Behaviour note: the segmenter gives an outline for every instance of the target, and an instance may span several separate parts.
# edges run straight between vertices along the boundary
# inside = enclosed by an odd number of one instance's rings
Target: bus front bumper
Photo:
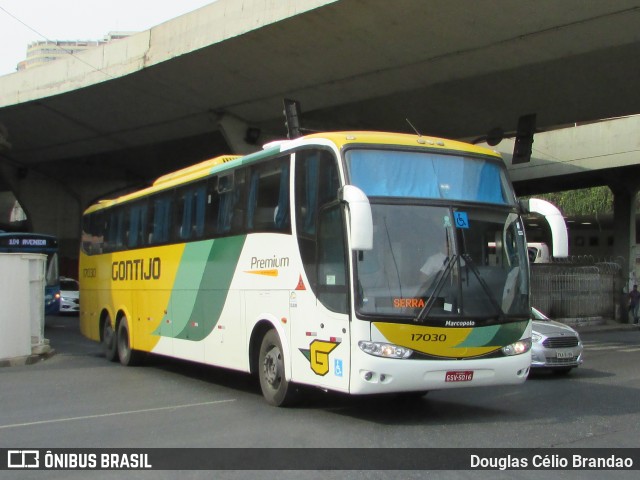
[[[528,378],[531,361],[531,353],[497,358],[461,360],[431,360],[391,359],[372,356],[360,351],[354,351],[353,356],[350,391],[353,394],[377,394],[401,392],[414,392],[456,388],[521,384]]]

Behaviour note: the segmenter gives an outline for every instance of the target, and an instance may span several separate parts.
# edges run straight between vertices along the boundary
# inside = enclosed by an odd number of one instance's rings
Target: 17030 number
[[[426,342],[446,342],[447,337],[446,334],[419,334],[413,333],[415,334],[411,334],[411,340],[419,342],[421,341]]]

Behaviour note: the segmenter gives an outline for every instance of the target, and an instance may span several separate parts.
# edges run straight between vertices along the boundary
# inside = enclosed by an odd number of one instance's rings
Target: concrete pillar
[[[637,240],[636,235],[636,208],[637,194],[640,187],[637,181],[628,182],[619,180],[609,184],[614,197],[614,248],[614,256],[621,259],[622,270],[621,275],[624,283],[617,288],[621,295],[619,300],[621,317],[619,320],[624,323],[628,321],[626,313],[627,298],[626,294],[631,286],[640,279],[636,271]]]
[[[79,196],[69,187],[56,179],[50,178],[31,168],[20,168],[6,164],[0,163],[0,176],[9,187],[26,213],[29,231],[53,235],[58,238],[60,259],[64,263],[66,259],[76,259],[79,247],[81,208]],[[66,274],[73,274],[72,270]]]

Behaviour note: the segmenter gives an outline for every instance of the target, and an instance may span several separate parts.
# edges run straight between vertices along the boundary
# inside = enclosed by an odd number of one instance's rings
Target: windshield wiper
[[[504,320],[504,313],[494,296],[489,286],[481,275],[470,255],[466,254],[461,255],[453,255],[447,258],[443,264],[445,268],[439,272],[436,278],[436,284],[434,289],[424,306],[414,319],[415,323],[423,322],[432,310],[438,296],[445,284],[450,272],[461,257],[465,261],[465,265],[469,268],[478,281],[480,285],[494,309],[500,321]]]
[[[435,281],[435,287],[424,306],[414,319],[414,322],[422,322],[428,316],[434,305],[438,295],[444,286],[445,282],[454,266],[460,257],[455,254],[446,258],[443,263],[444,269],[438,272]]]

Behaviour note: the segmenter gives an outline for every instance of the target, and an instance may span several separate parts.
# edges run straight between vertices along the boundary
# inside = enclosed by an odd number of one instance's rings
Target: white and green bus
[[[311,135],[267,145],[261,152],[241,157],[219,157],[162,177],[146,189],[95,204],[84,212],[80,260],[81,298],[80,328],[87,337],[103,343],[107,359],[131,366],[148,352],[256,374],[267,402],[276,405],[289,404],[302,384],[349,394],[421,393],[438,389],[523,383],[529,374],[530,358],[529,270],[525,235],[517,201],[501,158],[495,152],[465,143],[413,135],[366,132],[342,132]]]

